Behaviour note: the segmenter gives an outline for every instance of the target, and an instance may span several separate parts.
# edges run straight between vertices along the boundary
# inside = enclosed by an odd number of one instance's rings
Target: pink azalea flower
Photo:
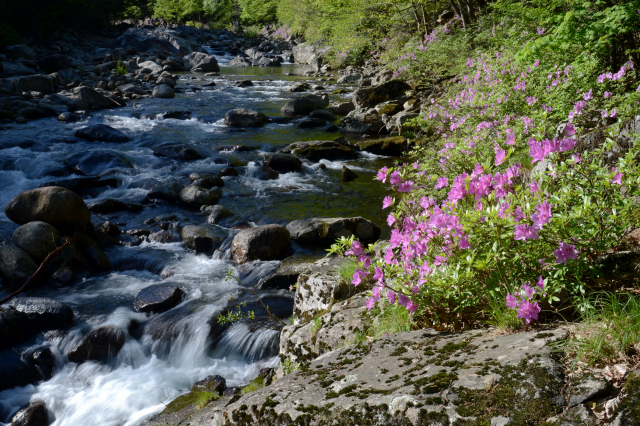
[[[396,298],[396,294],[394,292],[390,291],[387,294],[388,299],[389,303],[394,304],[395,304]]]
[[[522,224],[515,225],[514,240],[520,240],[525,241],[530,239],[534,240],[539,238],[538,234],[538,230],[534,227]]]
[[[386,182],[387,176],[388,168],[385,166],[378,171],[377,178],[375,178],[379,181],[381,181],[384,183]]]
[[[614,172],[615,170],[616,172],[612,180],[611,181],[612,184],[622,185],[622,181],[621,180],[623,175],[614,168]]]
[[[435,186],[434,185],[434,189],[439,189],[447,186],[448,184],[448,179],[445,177],[439,177]]]
[[[408,303],[410,299],[406,296],[405,295],[400,293],[399,295],[398,293],[398,305],[402,306],[406,306]]]
[[[507,293],[506,302],[506,304],[507,308],[511,309],[515,309],[518,305],[518,300],[515,296],[510,294],[511,293]]]
[[[564,135],[567,136],[571,136],[575,135],[576,132],[574,126],[570,123],[566,125],[563,131]]]
[[[389,214],[387,218],[387,220],[388,226],[392,226],[395,223],[396,219],[392,214]]]
[[[406,306],[405,306],[408,311],[412,314],[417,310],[418,306],[414,301],[410,299]]]
[[[534,193],[538,191],[539,189],[539,187],[537,181],[533,180],[531,184],[529,184],[529,187],[530,193]]]
[[[603,96],[604,96],[605,99],[607,99],[611,98],[612,94],[611,92],[605,91]]]
[[[498,166],[503,163],[505,158],[506,154],[505,150],[499,148],[498,146],[494,147],[495,157],[495,165]]]
[[[366,275],[364,273],[362,270],[359,269],[354,273],[352,282],[351,282],[354,286],[358,286],[362,281],[362,277]]]
[[[562,263],[566,264],[566,261],[570,259],[577,259],[577,254],[575,250],[575,247],[567,243],[561,242],[558,248],[553,252],[556,257],[556,263]]]
[[[393,198],[389,196],[385,196],[387,197],[384,197],[383,202],[382,209],[385,209],[389,207],[393,204]]]
[[[468,241],[466,237],[464,237],[460,239],[458,244],[460,249],[468,249],[472,247],[470,243]]]
[[[542,277],[543,276],[539,276],[539,277],[538,281],[536,285],[540,288],[541,291],[544,291],[544,281]]]
[[[375,301],[373,297],[369,297],[371,298],[368,298],[365,304],[366,308],[369,310],[371,310],[375,305]]]
[[[401,183],[401,178],[399,172],[395,171],[391,173],[390,179],[390,183],[394,185],[397,185]]]
[[[580,162],[581,161],[581,157],[579,155],[575,154],[574,153],[572,157],[573,159],[576,164]]]
[[[518,311],[517,316],[519,318],[524,319],[528,325],[532,320],[538,320],[538,314],[541,310],[537,302],[533,303],[533,304],[528,301],[524,301],[526,302],[522,303]]]
[[[380,267],[376,267],[375,266],[374,271],[373,279],[379,281],[383,279],[383,272],[381,268]]]
[[[406,193],[411,192],[411,191],[413,188],[414,182],[412,181],[407,181],[400,183],[398,190],[400,192]]]
[[[583,99],[586,101],[593,99],[592,93],[592,89],[591,88],[588,92],[583,95]]]

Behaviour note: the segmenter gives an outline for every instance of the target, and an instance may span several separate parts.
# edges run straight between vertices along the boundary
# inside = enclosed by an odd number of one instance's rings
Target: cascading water
[[[15,350],[23,351],[30,347],[50,347],[56,365],[52,379],[0,392],[0,425],[10,421],[12,415],[33,400],[42,399],[55,417],[54,426],[104,426],[139,425],[201,379],[212,374],[224,376],[228,386],[241,386],[253,378],[261,367],[277,365],[279,332],[244,323],[224,327],[217,324],[217,316],[230,307],[229,296],[257,307],[255,297],[235,281],[224,279],[230,268],[247,286],[276,271],[281,262],[256,262],[238,267],[231,262],[227,253],[233,233],[213,256],[191,253],[180,243],[144,243],[137,247],[115,247],[106,251],[112,262],[112,273],[88,276],[69,287],[37,289],[32,295],[58,299],[73,308],[75,321],[72,329],[47,333]],[[262,182],[251,173],[262,151],[270,151],[299,140],[333,139],[339,135],[297,128],[294,124],[273,124],[240,132],[225,127],[221,120],[227,110],[244,106],[270,115],[280,115],[279,110],[288,96],[286,87],[301,78],[287,75],[302,69],[286,65],[276,69],[255,68],[241,69],[223,68],[220,77],[184,76],[183,82],[197,86],[215,80],[215,90],[188,91],[171,100],[146,99],[117,110],[97,112],[88,122],[65,124],[48,118],[5,130],[0,141],[0,206],[4,206],[17,194],[58,178],[54,172],[67,165],[81,168],[85,173],[117,179],[117,186],[84,192],[86,204],[105,198],[139,202],[153,183],[184,179],[192,172],[221,170],[229,162],[247,163],[242,176],[225,179],[224,196],[219,203],[235,212],[234,223],[282,223],[307,217],[364,216],[379,223],[385,222],[379,207],[379,187],[371,178],[382,159],[368,154],[348,164],[362,176],[357,185],[341,184],[338,173],[344,163],[322,160],[328,170],[305,166],[302,172],[281,174],[277,179]],[[87,331],[107,325],[114,325],[126,333],[126,342],[115,358],[106,363],[88,362],[79,365],[68,361],[66,354]],[[119,212],[92,218],[120,223],[124,229],[145,228],[145,219],[166,215],[177,215],[173,221],[182,225],[203,223],[203,216],[170,203],[147,204],[142,213]],[[135,312],[131,304],[140,290],[157,283],[177,285],[186,292],[182,303],[165,313],[149,315]],[[126,133],[132,141],[116,144],[73,140],[72,135],[80,127],[103,122]],[[187,142],[206,158],[186,163],[153,155],[151,148],[161,142]],[[294,294],[288,290],[270,290],[259,293],[274,312],[285,318],[291,315]],[[194,119],[138,119],[143,114],[159,114],[171,110],[190,110]],[[15,228],[0,209],[0,233],[5,241]],[[219,146],[240,144],[257,148],[251,152],[218,151]],[[256,86],[237,89],[232,80],[251,78]],[[231,59],[218,57],[223,65]],[[307,252],[297,246],[298,256]],[[0,298],[7,294],[0,286]]]

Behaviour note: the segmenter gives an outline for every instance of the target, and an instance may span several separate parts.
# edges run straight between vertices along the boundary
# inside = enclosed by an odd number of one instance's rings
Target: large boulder
[[[282,107],[281,112],[287,115],[291,116],[308,115],[317,109],[318,109],[317,103],[310,99],[304,98],[297,98],[290,100]]]
[[[163,70],[163,67],[152,61],[143,61],[138,64],[139,69],[147,69],[151,71],[154,75],[160,74]]]
[[[73,323],[73,311],[65,304],[53,299],[34,297],[20,297],[12,300],[7,307],[0,307],[0,350],[14,346],[31,338],[36,333],[49,330],[65,328],[69,326]]]
[[[28,407],[22,410],[21,410],[12,417],[11,426],[50,426],[47,409],[45,403],[42,401],[35,401],[30,403]]]
[[[188,249],[194,250],[197,252],[207,252],[219,248],[229,234],[222,227],[211,225],[187,225],[182,228],[181,233],[181,237],[184,244]]]
[[[192,49],[189,42],[180,36],[178,31],[159,28],[152,29],[144,28],[130,28],[115,41],[116,47],[135,47],[138,51],[159,50],[179,56],[183,56],[191,53]]]
[[[44,71],[49,74],[65,69],[72,68],[72,65],[67,56],[60,54],[53,54],[55,55],[50,55],[43,58],[38,61],[38,66]]]
[[[124,152],[120,151],[104,149],[93,149],[82,152],[77,152],[66,159],[67,163],[73,168],[80,170],[87,175],[98,175],[110,169],[128,169],[133,167],[131,160]],[[108,182],[113,182],[113,179],[106,179],[101,186],[96,181],[94,185],[87,181],[82,182],[94,187],[103,186],[118,186]]]
[[[9,285],[20,287],[35,273],[39,266],[27,252],[16,246],[11,244],[0,247],[0,271]]]
[[[143,208],[142,204],[133,202],[122,201],[117,199],[108,198],[104,198],[92,203],[89,207],[90,212],[103,214],[106,213],[110,213],[122,211],[140,212]]]
[[[77,230],[90,222],[90,213],[85,203],[79,195],[67,189],[59,187],[45,187],[25,191],[17,195],[5,208],[5,213],[9,219],[20,225],[30,222],[37,221],[47,222],[62,232]]]
[[[328,95],[324,94],[308,94],[300,97],[302,99],[306,99],[311,101],[315,103],[318,109],[322,109],[327,107],[328,105],[329,107],[329,99]]]
[[[252,67],[253,63],[247,59],[243,57],[236,57],[227,63],[228,68],[229,67]]]
[[[193,52],[183,57],[183,61],[186,68],[193,71],[198,70],[204,72],[216,72],[221,71],[216,58],[208,54],[199,52]]]
[[[11,76],[22,76],[36,74],[35,70],[24,65],[20,63],[0,62],[0,75]],[[0,85],[10,88],[12,82],[9,80],[0,81]]]
[[[302,162],[299,158],[295,156],[290,154],[278,153],[263,153],[263,161],[265,165],[281,173],[296,172],[302,170]]]
[[[120,143],[129,141],[129,138],[122,132],[110,126],[103,124],[98,124],[80,128],[75,132],[74,136],[78,138],[93,141],[111,142]]]
[[[356,83],[360,81],[364,78],[362,74],[355,72],[357,73],[352,73],[344,75],[339,78],[338,77],[337,83],[341,83],[350,84]]]
[[[348,160],[358,158],[358,154],[354,147],[344,138],[339,138],[333,141],[319,141],[297,142],[293,143],[282,149],[278,152],[296,155],[294,156],[305,159],[313,162],[317,162],[323,159],[332,160]]]
[[[138,312],[149,312],[156,313],[163,312],[172,308],[181,302],[185,292],[178,286],[164,284],[162,285],[153,285],[140,291],[136,297],[133,304],[134,309]]]
[[[320,48],[315,45],[306,43],[304,44],[300,44],[293,47],[292,52],[295,62],[301,64],[306,64],[313,65],[317,63],[318,59],[321,59],[328,50],[327,48]]]
[[[239,108],[237,109],[232,109],[226,113],[224,121],[225,125],[232,127],[259,127],[264,126],[267,122],[267,118],[263,113],[256,111],[243,108]]]
[[[54,78],[48,75],[36,74],[38,75],[32,75],[20,77],[14,81],[15,90],[17,93],[34,91],[46,94],[52,94],[56,91]]]
[[[105,109],[115,108],[120,106],[115,101],[110,98],[103,95],[93,88],[84,86],[79,88],[77,92],[81,100],[87,103],[89,106],[98,108]]]
[[[358,109],[351,112],[345,117],[343,117],[340,121],[341,130],[346,133],[367,134],[377,134],[385,125],[382,118],[374,108],[367,109],[363,107],[362,109]]]
[[[324,246],[328,247],[341,237],[349,237],[353,235],[361,242],[368,244],[376,242],[380,236],[381,228],[369,220],[359,217],[352,218],[313,218],[296,220],[288,224],[287,227],[291,235],[291,239],[299,243]]]
[[[217,203],[220,197],[216,192],[195,186],[188,186],[181,190],[179,196],[179,200],[183,203],[187,205],[195,208],[199,208],[204,205],[213,205]]]
[[[25,44],[21,44],[19,45],[15,45],[7,46],[4,51],[4,54],[11,59],[16,60],[22,58],[33,60],[37,60],[37,53],[31,48]]]
[[[175,92],[173,88],[169,85],[167,84],[160,84],[156,86],[155,86],[152,93],[152,96],[156,98],[174,98],[175,96]]]
[[[69,361],[77,363],[82,363],[86,361],[97,361],[108,362],[116,357],[126,340],[126,335],[120,328],[113,326],[105,326],[93,330],[88,333],[69,351],[68,355]]]
[[[405,82],[398,80],[393,80],[375,87],[367,87],[356,90],[353,94],[352,99],[356,109],[365,108],[372,108],[383,102],[391,100],[400,95],[406,91],[411,89],[410,85]]]
[[[61,235],[57,229],[49,224],[41,221],[34,221],[25,224],[16,229],[12,236],[13,242],[20,248],[29,254],[33,260],[39,264],[45,259],[48,254],[57,248],[57,243],[60,239]]]
[[[234,213],[230,210],[220,205],[215,205],[213,206],[206,206],[203,208],[201,208],[202,213],[207,215],[207,223],[212,224],[217,224],[222,220],[226,218],[233,217]]]
[[[586,424],[581,423],[547,422],[549,418],[563,412],[565,383],[563,366],[555,359],[553,342],[567,337],[565,329],[553,329],[541,333],[533,331],[497,336],[494,331],[475,330],[458,333],[441,333],[431,329],[398,333],[372,341],[353,342],[358,329],[354,327],[339,348],[310,361],[307,365],[256,391],[247,393],[234,401],[218,407],[207,407],[186,421],[196,425],[196,420],[205,419],[214,424],[245,425],[255,424],[276,425],[279,419],[287,419],[288,424],[303,424],[313,426],[340,425],[385,425],[422,426],[465,425]],[[636,415],[637,397],[628,396],[621,405]],[[316,333],[309,333],[309,338],[321,345],[324,341],[315,326]],[[336,313],[330,312],[318,319],[321,327]],[[282,333],[283,339],[293,331],[288,326]],[[631,415],[625,425],[634,424]]]
[[[236,235],[233,240],[231,246],[231,255],[234,262],[241,264],[255,260],[274,260],[279,258],[289,246],[290,240],[290,233],[286,228],[280,225],[271,224],[243,230]]]

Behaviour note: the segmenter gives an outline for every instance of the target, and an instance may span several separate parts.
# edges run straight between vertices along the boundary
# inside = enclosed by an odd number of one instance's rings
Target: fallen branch
[[[49,262],[63,250],[77,240],[84,234],[88,227],[86,227],[80,231],[79,234],[65,242],[65,243],[48,254],[39,267],[31,277],[17,290],[11,294],[0,301],[0,305],[5,304],[17,295],[27,290],[38,278],[42,273]]]

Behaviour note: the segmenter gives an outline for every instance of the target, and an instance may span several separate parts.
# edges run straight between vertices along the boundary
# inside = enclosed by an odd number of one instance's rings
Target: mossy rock
[[[397,136],[384,139],[363,141],[359,143],[361,150],[372,153],[373,154],[387,156],[402,156],[409,148],[407,139],[401,136]]]

